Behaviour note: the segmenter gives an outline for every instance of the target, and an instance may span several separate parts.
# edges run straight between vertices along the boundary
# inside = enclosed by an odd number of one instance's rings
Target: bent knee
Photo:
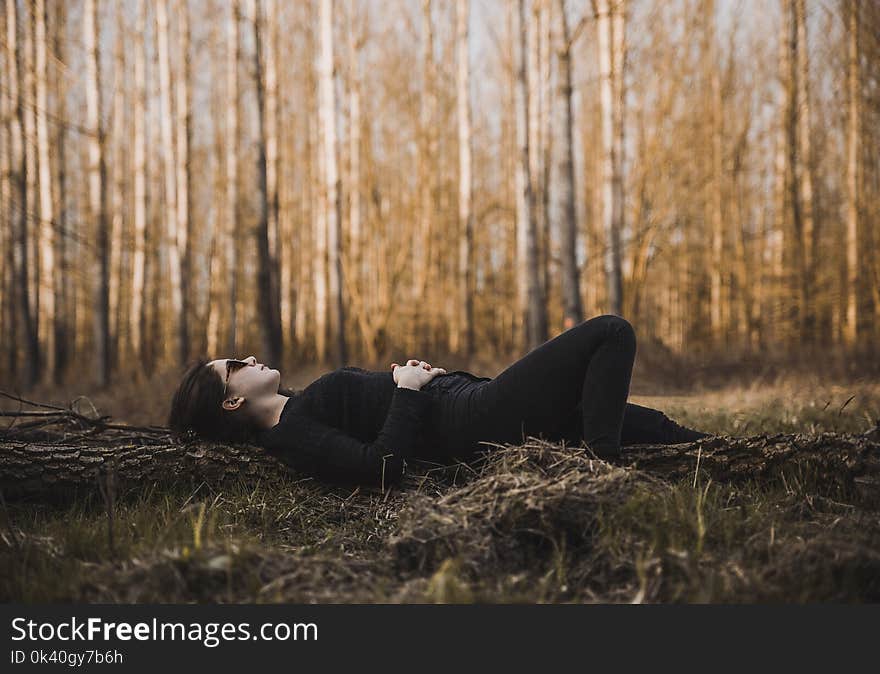
[[[594,321],[605,328],[610,335],[615,335],[635,342],[636,338],[635,330],[631,323],[626,319],[615,314],[604,314],[593,318],[589,321]]]

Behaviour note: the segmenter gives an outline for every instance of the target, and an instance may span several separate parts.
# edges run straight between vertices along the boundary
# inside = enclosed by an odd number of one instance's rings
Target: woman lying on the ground
[[[678,425],[660,411],[627,402],[636,348],[635,330],[628,321],[616,315],[602,315],[582,322],[536,348],[492,379],[461,371],[450,372],[414,358],[403,365],[391,364],[391,371],[372,371],[345,366],[321,376],[300,392],[279,388],[280,372],[258,362],[256,358],[201,360],[187,370],[173,398],[168,424],[178,435],[186,432],[217,441],[248,441],[260,445],[295,469],[325,480],[389,484],[400,478],[407,457],[446,463],[468,460],[495,444],[521,444],[527,435],[588,448],[603,460],[619,457],[622,445],[683,443],[710,435]]]

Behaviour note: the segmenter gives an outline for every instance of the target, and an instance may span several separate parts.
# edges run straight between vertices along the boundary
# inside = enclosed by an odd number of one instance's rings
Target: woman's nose
[[[257,361],[255,357],[256,356],[249,356],[246,360],[251,362],[251,365],[256,365]]]

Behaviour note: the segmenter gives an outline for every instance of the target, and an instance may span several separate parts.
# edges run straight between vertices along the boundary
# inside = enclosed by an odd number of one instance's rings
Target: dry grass
[[[416,464],[400,489],[384,494],[371,490],[330,487],[288,474],[258,484],[149,486],[118,495],[111,535],[101,495],[60,505],[21,501],[6,505],[0,530],[0,601],[181,602],[631,602],[880,601],[880,513],[872,505],[853,499],[833,499],[808,481],[734,485],[689,479],[673,483],[596,460],[579,451],[534,440],[523,446],[499,448],[481,466],[434,472]],[[692,396],[633,396],[633,401],[658,407],[680,422],[716,433],[739,435],[796,431],[865,432],[880,416],[880,385],[863,382],[845,386],[806,379],[701,391]],[[156,424],[155,415],[126,420]]]

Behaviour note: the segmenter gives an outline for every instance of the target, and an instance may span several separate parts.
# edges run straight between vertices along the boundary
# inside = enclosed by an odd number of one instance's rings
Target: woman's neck
[[[258,409],[254,410],[257,426],[264,430],[268,430],[278,424],[285,405],[289,400],[288,396],[277,393],[272,396],[259,402]]]

